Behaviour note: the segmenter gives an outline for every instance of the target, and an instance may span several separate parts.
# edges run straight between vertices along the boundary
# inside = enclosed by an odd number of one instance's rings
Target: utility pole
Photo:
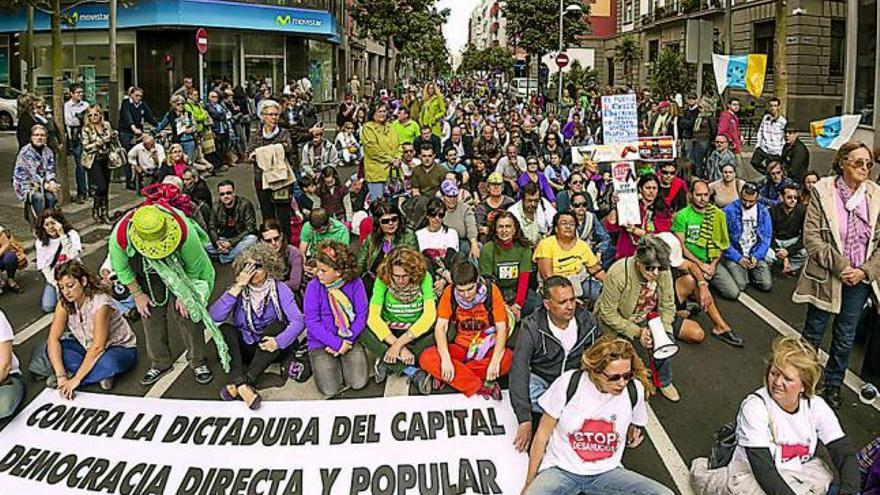
[[[564,7],[563,0],[560,0],[559,5],[559,25],[558,54],[562,54],[564,49],[563,42],[563,31],[564,27],[563,23],[564,13],[565,12]],[[558,67],[559,73],[558,77],[557,108],[561,105],[563,90],[563,71],[562,66]]]
[[[725,49],[728,55],[733,55],[732,34],[732,0],[725,0]]]
[[[110,107],[109,111],[110,119],[114,126],[118,122],[119,100],[119,93],[117,73],[118,72],[117,61],[117,0],[110,0],[109,7],[109,38],[110,48],[109,52],[110,62],[109,87],[109,103]]]

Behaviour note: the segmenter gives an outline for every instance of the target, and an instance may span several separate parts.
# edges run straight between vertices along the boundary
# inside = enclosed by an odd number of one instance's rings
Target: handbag
[[[108,168],[112,170],[122,167],[127,161],[127,153],[121,145],[118,138],[114,138],[110,146],[110,150],[108,154]]]
[[[712,438],[712,444],[708,461],[708,469],[716,469],[727,466],[731,461],[738,444],[736,434],[736,422],[726,423],[713,433]],[[771,436],[774,442],[776,441],[775,429],[768,406],[768,422],[771,432]],[[767,407],[766,399],[754,392],[749,395],[754,395],[762,399]]]
[[[207,155],[216,152],[216,147],[214,134],[211,129],[206,129],[203,134],[202,139],[201,145],[203,153]]]

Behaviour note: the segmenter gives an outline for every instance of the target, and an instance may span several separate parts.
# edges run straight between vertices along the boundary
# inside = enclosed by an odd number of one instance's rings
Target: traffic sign
[[[203,28],[199,28],[196,33],[196,48],[200,54],[206,54],[208,47],[208,38],[207,31]]]
[[[569,62],[569,58],[567,54],[563,53],[561,53],[557,55],[555,60],[556,64],[559,68],[563,68],[567,66]]]

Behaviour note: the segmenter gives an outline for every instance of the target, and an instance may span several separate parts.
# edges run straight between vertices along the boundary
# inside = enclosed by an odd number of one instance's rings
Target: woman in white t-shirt
[[[21,375],[19,363],[13,351],[14,334],[13,329],[4,312],[0,309],[0,419],[7,418],[15,412],[24,395],[24,381]]]
[[[608,335],[599,339],[581,356],[581,372],[567,371],[555,380],[538,401],[544,412],[530,451],[528,475],[522,493],[530,495],[574,495],[585,492],[593,495],[631,493],[646,495],[672,495],[672,491],[655,481],[623,467],[621,460],[625,447],[636,448],[643,440],[643,429],[648,420],[645,398],[646,391],[653,391],[645,366],[628,340]],[[577,385],[570,384],[576,378]]]
[[[55,281],[54,272],[56,267],[66,262],[80,257],[83,250],[79,234],[66,219],[59,209],[45,209],[34,223],[36,260],[36,268],[41,271],[46,282],[41,299],[40,305],[44,313],[52,313],[55,309],[58,297],[57,285]]]
[[[440,198],[431,198],[426,207],[427,226],[416,232],[419,249],[431,262],[429,267],[434,281],[434,288],[435,294],[440,294],[451,281],[450,271],[452,258],[459,248],[459,235],[456,229],[447,227],[443,223],[443,219],[446,212],[446,207]]]
[[[835,475],[815,453],[819,441],[825,445],[838,471],[840,485],[836,493],[851,495],[859,491],[861,480],[856,456],[835,414],[822,397],[814,395],[822,370],[815,348],[797,336],[777,338],[773,343],[769,366],[765,374],[765,385],[745,398],[741,404],[736,423],[737,446],[732,459],[727,466],[709,471],[706,457],[695,459],[691,468],[691,481],[697,493],[709,495],[793,494],[802,495],[823,495],[827,493]]]

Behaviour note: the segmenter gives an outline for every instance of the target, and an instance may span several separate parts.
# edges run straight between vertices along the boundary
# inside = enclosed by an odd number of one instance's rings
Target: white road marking
[[[778,332],[782,335],[800,337],[801,334],[783,320],[762,305],[743,291],[739,297],[739,301]],[[865,382],[855,374],[848,370],[845,373],[844,384],[857,395]],[[825,350],[819,349],[819,355],[821,363],[825,365],[829,357]],[[880,412],[880,401],[875,400],[871,405]]]
[[[185,349],[172,365],[172,369],[165,374],[154,384],[150,388],[144,397],[151,398],[161,398],[170,388],[173,384],[181,375],[185,370],[189,368],[186,358],[186,351]],[[205,329],[204,333],[205,341],[210,344],[210,335]],[[212,386],[216,381],[212,381],[208,386]],[[222,373],[222,369],[218,371]]]
[[[53,320],[54,314],[50,313],[51,314],[46,314],[17,333],[15,334],[13,343],[17,346],[22,344],[35,335],[47,328]]]
[[[646,404],[648,416],[648,422],[646,429],[648,436],[662,460],[667,470],[673,479],[680,494],[683,495],[694,495],[695,493],[690,485],[689,476],[689,469],[669,436],[656,415],[650,405]]]

